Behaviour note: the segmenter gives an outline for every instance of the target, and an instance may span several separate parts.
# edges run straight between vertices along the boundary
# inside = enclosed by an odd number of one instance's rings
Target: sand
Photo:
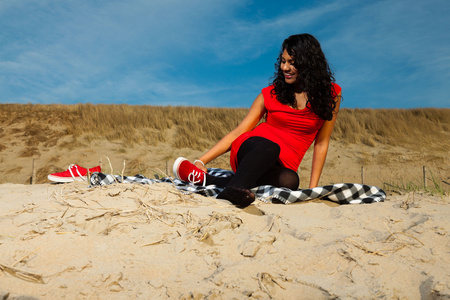
[[[231,205],[226,201],[195,195],[183,195],[167,182],[148,186],[136,185],[118,185],[90,188],[84,183],[26,185],[6,183],[0,186],[0,299],[13,299],[28,295],[32,299],[222,299],[375,299],[450,299],[450,276],[449,197],[423,195],[419,194],[390,195],[384,203],[338,206],[328,202],[318,201],[287,205],[258,202],[242,210]]]

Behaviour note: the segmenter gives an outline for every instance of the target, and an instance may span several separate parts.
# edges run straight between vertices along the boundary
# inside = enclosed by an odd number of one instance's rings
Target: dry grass
[[[67,163],[65,153],[77,153],[78,157],[90,157],[106,144],[113,145],[109,150],[122,160],[138,151],[143,153],[142,158],[152,151],[162,142],[162,147],[170,150],[162,159],[160,154],[157,159],[171,160],[173,155],[189,155],[191,150],[202,151],[210,147],[238,124],[247,113],[247,109],[157,106],[106,105],[81,104],[77,105],[40,105],[0,104],[0,160],[21,159],[21,167],[29,163],[24,160],[32,157],[47,161],[46,165],[52,168],[38,170],[38,174],[45,174],[37,182],[45,182],[47,174],[63,170]],[[446,165],[445,153],[450,147],[450,109],[341,109],[332,138],[346,145],[355,144],[364,146],[358,155],[356,163],[363,165],[369,162],[380,165],[386,165],[399,162]],[[147,156],[146,161],[132,160],[127,162],[127,174],[142,173],[146,175],[153,173]],[[228,158],[224,156],[214,162],[216,167],[228,167]],[[1,172],[6,172],[15,166],[11,165]],[[55,153],[52,158],[47,156],[51,153]],[[11,176],[5,176],[9,181]]]
[[[142,159],[138,158],[137,159],[133,159],[129,161],[127,161],[126,166],[126,170],[127,174],[136,175],[136,174],[140,174],[150,178],[153,174],[151,167]]]
[[[124,105],[94,105],[90,104],[80,105],[34,105],[0,104],[0,124],[9,130],[1,130],[0,135],[14,134],[24,136],[27,146],[36,146],[42,143],[46,146],[55,146],[58,140],[65,136],[72,136],[73,140],[65,142],[62,146],[66,148],[84,146],[83,141],[90,142],[104,138],[110,141],[122,141],[123,145],[128,147],[138,143],[156,145],[160,142],[166,142],[164,131],[175,127],[177,131],[173,147],[203,149],[221,137],[237,125],[246,113],[246,109],[229,109],[189,107],[136,106]],[[77,137],[83,137],[82,141]]]
[[[40,168],[38,168],[36,173],[37,175],[36,182],[39,183],[47,182],[47,175],[50,174],[57,172],[61,172],[62,170],[55,165],[50,163],[49,163],[44,166]]]
[[[174,124],[178,125],[174,145],[177,148],[190,148],[200,150],[207,148],[216,142],[239,124],[239,123],[244,117],[247,111],[244,109],[213,108],[185,107],[173,108],[179,110],[178,121]]]
[[[24,150],[20,153],[19,157],[35,157],[39,155],[40,153],[40,152],[37,147],[34,146],[30,147],[30,146],[23,149]]]
[[[209,147],[237,125],[247,113],[245,109],[155,106],[105,105],[36,105],[0,104],[0,137],[12,134],[24,136],[26,145],[31,148],[41,144],[47,147],[55,146],[64,136],[72,136],[72,140],[61,146],[68,147],[85,146],[85,142],[89,143],[103,138],[110,141],[121,141],[125,147],[132,147],[135,143],[153,145],[166,141],[165,130],[176,128],[172,146],[176,148],[190,148],[201,150]],[[341,109],[332,138],[348,144],[362,144],[374,146],[378,143],[411,148],[418,151],[422,148],[437,148],[441,150],[450,147],[450,109],[393,109]],[[6,146],[2,145],[0,150],[4,150]]]
[[[408,110],[392,109],[391,110],[383,109],[376,110],[372,109],[343,109],[340,111],[335,130],[332,137],[335,140],[340,140],[348,144],[357,144],[361,143],[372,147],[379,143],[394,146],[400,146],[415,150],[420,150],[424,148],[442,150],[450,147],[450,109],[412,109]]]

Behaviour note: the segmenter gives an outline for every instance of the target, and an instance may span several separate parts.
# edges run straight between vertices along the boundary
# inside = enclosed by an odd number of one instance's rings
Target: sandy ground
[[[27,185],[6,183],[0,186],[0,299],[16,299],[28,295],[32,299],[244,299],[450,299],[450,246],[449,225],[450,209],[448,196],[443,197],[412,194],[391,196],[383,203],[337,206],[328,202],[312,201],[305,203],[288,205],[257,202],[242,211],[226,202],[197,195],[182,195],[171,184],[161,183],[148,186],[134,185],[115,185],[104,187],[88,188],[85,183]]]

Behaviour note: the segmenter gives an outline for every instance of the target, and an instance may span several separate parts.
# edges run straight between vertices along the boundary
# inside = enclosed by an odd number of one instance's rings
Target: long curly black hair
[[[296,108],[296,101],[294,91],[294,85],[286,83],[284,75],[281,67],[282,55],[285,49],[290,56],[294,58],[294,65],[298,71],[299,81],[299,85],[300,91],[305,92],[308,100],[307,105],[318,117],[324,120],[331,120],[333,116],[333,112],[336,106],[333,93],[332,84],[335,80],[334,75],[330,68],[319,43],[316,38],[309,34],[297,34],[289,37],[283,42],[281,50],[275,65],[276,71],[274,75],[272,84],[274,88],[272,92],[281,103],[289,105]]]

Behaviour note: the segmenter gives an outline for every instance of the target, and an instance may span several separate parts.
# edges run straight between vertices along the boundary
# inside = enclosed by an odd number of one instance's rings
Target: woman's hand
[[[200,160],[196,160],[195,162],[194,160],[194,165],[205,172],[207,172],[207,168],[205,166]]]

